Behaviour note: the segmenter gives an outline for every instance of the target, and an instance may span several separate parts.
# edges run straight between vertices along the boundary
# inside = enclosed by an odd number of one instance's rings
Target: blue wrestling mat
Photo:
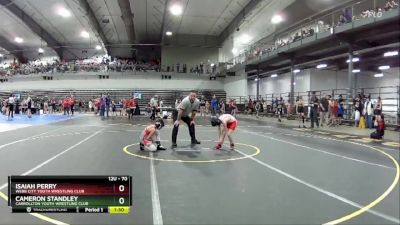
[[[7,116],[1,114],[0,117],[0,124],[9,124],[7,125],[14,124],[35,125],[41,125],[59,122],[79,117],[79,115],[70,116],[59,114],[50,114],[38,115],[34,115],[30,118],[29,119],[27,115],[14,115],[14,118],[13,118],[9,120]]]

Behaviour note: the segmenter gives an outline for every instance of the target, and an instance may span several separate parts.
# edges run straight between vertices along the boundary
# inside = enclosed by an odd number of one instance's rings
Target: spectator
[[[74,113],[75,99],[75,98],[72,94],[69,100],[70,100],[70,108],[71,114],[73,117]]]
[[[30,95],[28,93],[28,96],[26,100],[27,106],[27,112],[28,118],[31,118],[32,116],[32,111],[33,101]]]
[[[100,99],[100,115],[103,119],[105,115],[106,105],[106,98],[107,98],[105,94],[104,93]]]
[[[83,107],[82,99],[79,99],[78,104],[78,108],[80,109],[78,109],[80,113],[82,113]]]
[[[277,105],[278,121],[281,122],[282,122],[281,118],[283,114],[284,108],[284,101],[282,97],[279,97],[281,98],[277,101]]]
[[[366,127],[371,129],[372,128],[373,128],[372,120],[373,112],[373,106],[370,95],[367,99],[367,100],[364,106],[364,113],[366,120]]]
[[[231,99],[230,107],[231,109],[231,115],[235,116],[236,118],[237,108],[237,107],[235,99]]]
[[[69,114],[67,115],[69,115],[70,105],[70,100],[68,96],[66,96],[63,102],[64,114],[65,115]]]
[[[221,100],[220,105],[220,114],[225,114],[225,104],[224,100]]]
[[[14,111],[15,97],[13,94],[11,94],[8,99],[7,103],[8,111],[8,120],[10,120],[10,117],[12,119],[14,115]]]
[[[309,35],[307,36],[313,36],[315,32],[314,29],[315,28],[310,28],[309,31]]]
[[[135,109],[135,101],[134,96],[132,96],[128,103],[129,111],[128,115],[128,119],[132,119],[131,118],[133,119],[133,117]]]
[[[340,26],[347,23],[347,21],[344,15],[342,13],[339,18],[339,20],[337,26]]]
[[[179,101],[181,100],[177,98],[175,102],[175,108],[177,108],[181,101]]]
[[[210,112],[210,102],[208,101],[206,101],[205,106],[205,112],[207,116],[208,116],[208,115]]]
[[[106,97],[106,107],[105,105],[106,109],[105,107],[106,111],[106,116],[108,119],[109,115],[110,107],[111,103],[111,99],[109,93],[108,93]]]
[[[382,111],[382,102],[381,97],[378,97],[378,98],[375,109],[374,110],[374,115],[381,115]]]
[[[255,105],[256,115],[257,119],[259,117],[259,113],[261,110],[261,106],[260,101],[256,101]]]
[[[296,103],[295,107],[296,109],[296,113],[298,117],[299,123],[299,128],[301,127],[300,123],[302,122],[302,127],[305,128],[306,128],[305,123],[304,125],[305,120],[304,115],[304,102],[301,96],[296,98]]]
[[[56,101],[54,97],[51,99],[51,113],[55,113],[57,110]]]
[[[370,138],[377,139],[382,139],[384,135],[385,125],[384,116],[383,114],[376,116],[376,131],[370,134]]]
[[[320,107],[320,126],[322,127],[325,121],[328,125],[329,109],[329,100],[328,102],[329,96],[327,95],[326,97],[322,98],[319,105]]]
[[[334,99],[332,99],[331,95],[328,95],[328,101],[329,105],[328,110],[328,117],[327,126],[330,126],[331,125],[333,116],[332,115],[332,110],[334,103]]]
[[[246,113],[251,114],[252,113],[254,109],[254,105],[252,100],[253,99],[249,98],[247,108],[248,112]]]
[[[215,116],[217,112],[218,105],[218,101],[215,95],[214,95],[211,101],[211,111],[213,116]]]
[[[338,121],[338,125],[341,125],[344,113],[344,103],[345,103],[342,95],[339,95],[338,104],[338,118],[337,116]]]
[[[200,115],[201,117],[205,117],[205,106],[206,104],[204,98],[202,98],[200,102]]]
[[[154,95],[152,99],[151,97],[150,104],[152,109],[152,113],[150,118],[151,120],[155,120],[156,115],[157,111],[157,109],[159,106],[159,99],[158,95]]]
[[[338,111],[339,105],[337,99],[333,99],[331,102],[330,109],[331,107],[331,125],[332,127],[335,126],[337,127],[338,125],[337,116],[338,118]]]
[[[384,8],[385,11],[388,11],[394,8],[397,8],[398,7],[398,3],[397,5],[396,1],[392,0],[386,0],[386,2]]]
[[[111,103],[112,111],[112,115],[115,116],[116,116],[116,105],[115,101],[112,101]]]
[[[299,40],[301,40],[302,36],[298,33],[296,33],[293,39],[293,42],[295,42]]]
[[[312,92],[312,95],[310,101],[311,109],[310,113],[311,123],[311,128],[314,128],[314,123],[316,123],[318,129],[319,127],[319,123],[317,113],[318,112],[319,100],[316,96],[315,92]]]
[[[93,112],[94,111],[93,108],[93,104],[92,100],[89,100],[88,107],[89,105],[89,112]]]

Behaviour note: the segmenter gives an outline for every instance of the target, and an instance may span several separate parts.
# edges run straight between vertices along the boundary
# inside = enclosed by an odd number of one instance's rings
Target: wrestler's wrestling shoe
[[[157,150],[166,150],[166,148],[161,145],[160,142],[157,142]]]
[[[223,147],[222,146],[219,142],[217,145],[216,144],[214,148],[217,150],[219,150]]]

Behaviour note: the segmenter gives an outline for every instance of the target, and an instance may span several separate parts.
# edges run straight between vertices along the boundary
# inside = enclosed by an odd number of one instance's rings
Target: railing
[[[291,45],[296,46],[300,40],[315,36],[315,35],[327,33],[332,34],[334,28],[348,24],[361,19],[367,20],[372,19],[372,20],[376,17],[381,17],[385,12],[393,10],[398,10],[399,6],[399,1],[395,0],[388,3],[384,0],[362,0],[354,4],[315,19],[303,25],[288,31],[274,38],[274,44],[270,45],[267,45],[257,42],[250,45],[236,56],[227,62],[231,64],[229,68],[239,64],[247,63],[247,61],[263,56],[270,53],[279,52],[278,48],[282,48],[284,50],[285,47]]]
[[[138,72],[152,72],[175,73],[186,74],[209,75],[215,75],[216,70],[216,66],[210,67],[212,66],[206,64],[202,67],[194,68],[193,67],[189,68],[179,67],[179,68],[175,65],[168,66],[166,65],[131,64],[123,64],[119,65],[113,64],[99,64],[85,65],[75,64],[71,63],[71,64],[54,65],[42,66],[33,66],[23,67],[15,69],[0,69],[0,77],[5,76],[25,75],[38,74],[59,74],[88,73],[92,72],[97,73],[104,75],[112,73],[118,73],[135,74]]]
[[[372,101],[373,102],[377,101],[377,97],[381,97],[382,101],[382,111],[385,115],[385,119],[391,124],[400,125],[400,86],[385,86],[387,87],[364,88],[357,88],[355,92],[364,96],[370,96]],[[337,99],[341,95],[343,100],[344,112],[344,119],[352,120],[354,116],[353,98],[348,98],[347,93],[347,89],[331,89],[329,90],[321,90],[315,91],[316,96],[320,99],[325,96],[330,95],[333,99]],[[290,100],[290,92],[284,92],[282,93],[277,93],[261,95],[258,96],[258,100],[264,102],[266,107],[271,107],[274,99],[282,97],[287,106]],[[247,96],[227,96],[227,102],[234,98],[237,104],[247,105],[249,99],[257,100],[257,96],[253,95]],[[312,90],[307,92],[295,92],[294,98],[301,97],[304,101],[306,106],[308,106],[311,98],[311,94]]]

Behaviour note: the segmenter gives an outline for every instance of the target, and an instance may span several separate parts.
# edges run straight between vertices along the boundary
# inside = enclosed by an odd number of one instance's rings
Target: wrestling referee
[[[191,145],[200,144],[200,141],[197,140],[195,136],[195,124],[194,120],[197,112],[199,108],[200,102],[197,98],[197,94],[196,91],[191,91],[190,95],[184,98],[182,101],[173,112],[172,117],[173,117],[174,125],[172,133],[172,148],[176,148],[177,146],[177,136],[179,128],[179,125],[181,120],[187,124],[189,129],[189,133],[191,137]]]

